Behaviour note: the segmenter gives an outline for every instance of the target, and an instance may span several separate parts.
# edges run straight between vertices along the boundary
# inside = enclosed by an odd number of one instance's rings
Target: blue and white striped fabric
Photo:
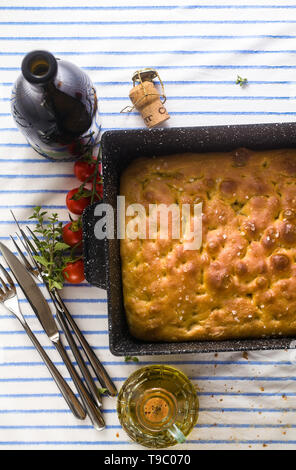
[[[13,209],[24,224],[36,204],[59,213],[61,220],[67,220],[65,193],[76,186],[71,163],[54,163],[46,161],[31,150],[17,129],[10,115],[10,94],[12,85],[19,73],[22,56],[32,49],[48,49],[59,57],[71,60],[88,72],[97,87],[103,128],[116,129],[142,127],[143,123],[136,113],[120,115],[120,110],[127,105],[132,73],[139,68],[150,67],[157,68],[165,84],[168,99],[167,107],[171,117],[169,126],[181,126],[292,121],[296,119],[295,97],[296,93],[296,0],[209,0],[201,2],[186,0],[56,0],[45,3],[40,0],[7,0],[0,3],[0,239],[11,246],[8,235],[14,231],[9,209]],[[296,448],[296,419],[295,366],[289,351],[259,352],[247,354],[232,353],[153,358],[143,357],[139,365],[161,362],[175,365],[189,375],[199,391],[201,409],[199,423],[181,449],[262,449]],[[1,309],[0,316],[0,449],[22,448],[61,449],[137,449],[118,425],[115,399],[103,398],[107,429],[100,433],[94,431],[89,422],[79,423],[72,417],[43,364],[16,320]],[[72,313],[119,387],[125,378],[139,366],[112,356],[108,349],[106,296],[104,291],[84,284],[78,287],[65,287],[63,295]],[[24,298],[20,295],[22,308],[30,325],[65,377],[69,377],[59,357],[53,349]],[[235,84],[238,75],[248,79],[249,85],[243,88]]]

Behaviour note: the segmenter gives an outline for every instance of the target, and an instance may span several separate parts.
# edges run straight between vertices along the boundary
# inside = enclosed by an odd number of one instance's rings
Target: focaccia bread
[[[187,154],[153,158],[142,158],[134,161],[121,177],[121,195],[126,196],[126,205],[140,203],[148,210],[149,204],[192,204],[202,202],[203,222],[202,247],[198,250],[185,250],[181,240],[169,238],[165,240],[121,239],[122,274],[124,301],[129,327],[132,335],[143,340],[156,341],[218,340],[222,339],[296,334],[296,149],[261,151],[239,149],[228,153]]]

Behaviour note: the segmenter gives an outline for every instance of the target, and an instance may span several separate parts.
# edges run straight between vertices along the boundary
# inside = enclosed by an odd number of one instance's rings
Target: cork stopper
[[[135,72],[132,77],[133,83],[133,87],[129,94],[133,106],[127,106],[120,111],[123,112],[131,112],[136,108],[141,114],[146,125],[151,128],[162,123],[170,118],[164,105],[166,98],[164,89],[164,85],[156,69],[146,68]],[[156,78],[158,78],[162,90],[161,95],[156,88],[153,81]]]
[[[151,128],[164,122],[170,118],[170,117],[160,98],[160,96],[152,81],[145,81],[132,88],[129,94],[130,99],[135,107],[141,114],[143,118],[146,125]]]

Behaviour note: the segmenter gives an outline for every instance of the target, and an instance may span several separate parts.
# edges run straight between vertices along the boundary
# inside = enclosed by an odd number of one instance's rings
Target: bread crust
[[[126,204],[141,203],[148,212],[149,204],[203,203],[203,231],[202,246],[200,250],[185,250],[181,240],[170,237],[166,240],[121,239],[122,278],[125,310],[131,334],[137,338],[147,341],[167,341],[218,340],[234,338],[296,335],[296,149],[257,151],[242,148],[226,153],[184,154],[153,158],[141,158],[134,161],[122,175],[120,193],[126,197]]]

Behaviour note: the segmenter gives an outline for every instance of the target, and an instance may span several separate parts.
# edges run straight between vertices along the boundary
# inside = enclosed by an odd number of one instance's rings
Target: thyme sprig
[[[42,272],[48,285],[50,290],[56,288],[61,290],[65,281],[63,275],[63,271],[67,264],[77,261],[82,256],[77,256],[74,249],[62,241],[62,232],[63,224],[58,219],[58,215],[54,213],[50,215],[39,206],[34,209],[33,215],[28,218],[31,219],[36,220],[36,226],[33,232],[39,236],[34,237],[34,241],[37,246],[39,254],[34,257],[42,268]]]
[[[124,360],[126,361],[124,362],[139,362],[139,359],[136,357],[130,356],[126,356]]]
[[[248,80],[247,78],[243,78],[238,75],[237,76],[236,84],[238,84],[242,87],[244,87],[246,84],[247,86]]]

